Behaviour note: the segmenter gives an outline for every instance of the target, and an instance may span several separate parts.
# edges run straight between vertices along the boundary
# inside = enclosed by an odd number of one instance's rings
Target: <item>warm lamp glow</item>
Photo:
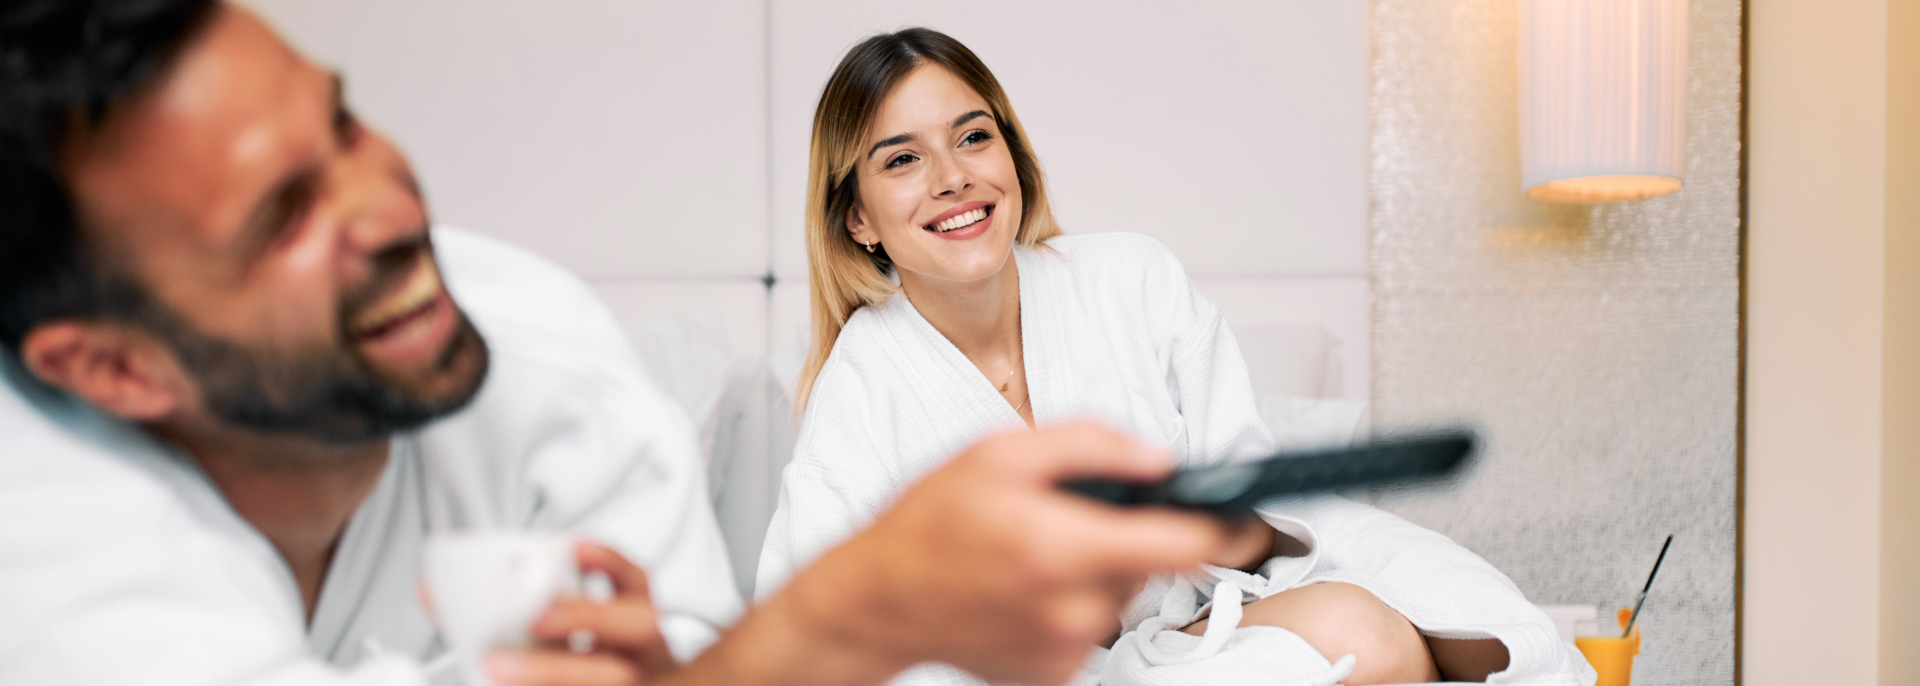
[[[1681,188],[1684,159],[1687,0],[1520,0],[1520,121],[1523,186],[1529,197],[1546,202],[1591,203],[1639,199],[1670,193]]]
[[[1569,178],[1542,183],[1527,189],[1527,197],[1545,202],[1581,204],[1635,200],[1676,192],[1682,185],[1681,179],[1668,176],[1628,174],[1608,174]]]

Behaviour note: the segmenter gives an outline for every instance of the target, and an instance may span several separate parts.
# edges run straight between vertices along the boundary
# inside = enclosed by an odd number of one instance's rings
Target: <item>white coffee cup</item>
[[[581,575],[575,554],[575,541],[571,537],[549,532],[477,532],[434,534],[426,541],[422,561],[422,574],[432,601],[434,617],[443,637],[469,683],[482,686],[493,683],[484,676],[484,660],[493,649],[530,645],[529,625],[557,599],[581,594]]]

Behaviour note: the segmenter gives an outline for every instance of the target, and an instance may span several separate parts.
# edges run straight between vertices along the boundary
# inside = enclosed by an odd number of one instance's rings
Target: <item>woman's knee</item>
[[[1355,671],[1343,682],[1350,685],[1438,681],[1439,675],[1424,640],[1410,622],[1364,588],[1345,583],[1322,583],[1289,590],[1249,604],[1244,608],[1241,626],[1264,625],[1282,627],[1300,636],[1331,662],[1351,653],[1357,657]]]

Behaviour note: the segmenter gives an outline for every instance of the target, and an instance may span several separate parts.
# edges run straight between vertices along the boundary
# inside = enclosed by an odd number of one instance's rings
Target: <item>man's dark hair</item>
[[[58,156],[69,137],[98,127],[114,108],[147,87],[214,12],[216,0],[8,0],[0,11],[0,348],[7,357],[17,356],[22,339],[34,325],[53,318],[122,316],[138,312],[147,304],[143,289],[99,266],[79,226],[71,191],[59,173]]]

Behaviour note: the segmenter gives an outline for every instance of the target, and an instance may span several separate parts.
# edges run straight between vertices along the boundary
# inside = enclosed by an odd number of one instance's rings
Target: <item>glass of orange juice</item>
[[[1579,620],[1575,625],[1575,644],[1598,673],[1597,686],[1629,686],[1634,658],[1640,652],[1641,634],[1637,624],[1627,636],[1623,637],[1622,632],[1631,612],[1629,608],[1621,608],[1617,620]]]

